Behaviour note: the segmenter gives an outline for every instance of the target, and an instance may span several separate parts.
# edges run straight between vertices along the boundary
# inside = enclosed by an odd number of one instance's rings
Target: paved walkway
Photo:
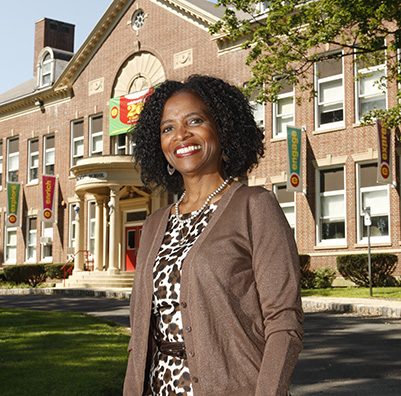
[[[302,297],[304,312],[329,311],[348,313],[353,313],[361,315],[369,315],[393,318],[401,318],[401,301],[371,298],[346,298],[324,297]],[[36,289],[0,289],[0,296],[11,295],[51,295],[68,296],[103,297],[115,299],[129,300],[131,292],[131,288],[111,289],[82,289],[60,288],[40,288]]]

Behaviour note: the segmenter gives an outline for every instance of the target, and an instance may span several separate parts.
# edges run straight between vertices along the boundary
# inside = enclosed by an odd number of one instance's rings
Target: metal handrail
[[[61,268],[63,271],[63,284],[65,287],[66,272],[68,272],[70,276],[72,271],[74,267],[75,263],[73,262],[74,260],[76,255],[80,253],[84,253],[85,257],[85,262],[86,266],[85,266],[88,271],[93,271],[94,261],[93,259],[89,261],[89,251],[87,250],[80,250],[71,255],[70,257],[67,261]],[[72,264],[66,271],[66,267],[72,263]]]

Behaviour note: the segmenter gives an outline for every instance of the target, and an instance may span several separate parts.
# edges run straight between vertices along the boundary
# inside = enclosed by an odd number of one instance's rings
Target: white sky
[[[0,94],[30,79],[33,75],[34,34],[36,21],[44,17],[70,23],[75,25],[75,39],[74,52],[77,51],[112,2],[111,0],[0,0]]]

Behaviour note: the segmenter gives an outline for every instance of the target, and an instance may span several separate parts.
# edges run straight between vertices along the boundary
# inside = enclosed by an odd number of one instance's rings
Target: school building
[[[160,191],[153,191],[142,184],[138,170],[132,165],[131,146],[121,114],[123,108],[135,112],[141,97],[165,79],[182,80],[192,74],[207,74],[223,78],[238,86],[245,85],[251,76],[240,42],[232,42],[225,35],[211,36],[207,28],[223,15],[223,10],[204,0],[114,0],[80,48],[74,51],[74,25],[45,18],[36,22],[32,79],[0,95],[0,266],[46,262],[61,263],[74,256],[75,268],[68,284],[73,287],[97,285],[127,286],[131,284],[143,221],[150,213],[176,198]],[[266,156],[258,168],[248,177],[248,184],[264,186],[275,192],[293,230],[300,252],[311,255],[313,267],[328,265],[334,267],[337,254],[367,253],[367,230],[362,209],[369,205],[372,214],[371,239],[373,252],[401,253],[399,177],[400,144],[395,133],[391,137],[391,183],[381,185],[376,182],[378,151],[376,126],[360,126],[360,116],[374,106],[384,108],[396,103],[396,86],[389,84],[385,94],[372,83],[372,70],[366,70],[366,77],[354,83],[354,75],[365,70],[356,70],[348,58],[329,60],[317,64],[318,73],[310,72],[319,93],[315,101],[295,105],[293,87],[284,86],[276,104],[255,105],[255,116],[265,131]],[[302,192],[290,192],[286,190],[287,172],[286,124],[301,128],[302,141],[300,145]],[[386,72],[386,65],[378,65],[373,72],[376,78]],[[10,216],[16,200],[16,185],[19,189],[18,212]],[[342,48],[327,48],[327,52],[334,53]],[[45,207],[50,196],[55,204]],[[86,272],[88,261],[92,270]]]

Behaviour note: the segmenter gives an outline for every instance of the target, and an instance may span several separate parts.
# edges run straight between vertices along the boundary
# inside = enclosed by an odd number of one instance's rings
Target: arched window
[[[48,51],[44,52],[40,60],[39,67],[39,87],[43,87],[48,86],[52,84],[54,79],[54,63],[53,54]]]

